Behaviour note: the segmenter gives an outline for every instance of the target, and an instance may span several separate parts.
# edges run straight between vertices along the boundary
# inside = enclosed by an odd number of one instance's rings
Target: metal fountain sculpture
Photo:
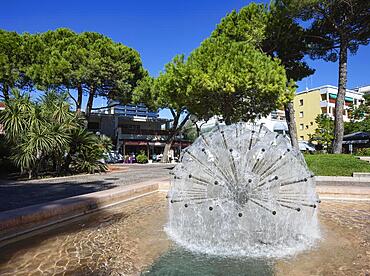
[[[270,131],[262,125],[250,125],[243,122],[228,126],[217,126],[210,132],[202,135],[189,147],[184,151],[181,162],[174,168],[169,197],[169,221],[165,229],[170,237],[181,245],[191,250],[203,253],[232,256],[278,257],[289,255],[312,246],[319,237],[319,228],[317,218],[318,197],[315,192],[315,183],[314,176],[308,169],[302,154],[297,150],[291,147],[289,141],[283,136]]]

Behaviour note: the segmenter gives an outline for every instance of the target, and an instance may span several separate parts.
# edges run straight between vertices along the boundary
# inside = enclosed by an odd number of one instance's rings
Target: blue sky
[[[0,28],[13,31],[36,33],[63,27],[67,27],[77,32],[88,31],[100,32],[110,37],[114,40],[134,48],[140,53],[145,67],[155,77],[164,67],[176,54],[188,54],[202,42],[212,31],[217,23],[229,12],[234,9],[239,9],[252,1],[230,0],[114,0],[92,0],[88,1],[82,0],[65,0],[61,1],[43,0],[5,0],[1,2]],[[361,46],[356,56],[350,56],[348,66],[348,87],[352,88],[357,86],[370,85],[370,46]],[[313,61],[307,58],[308,63],[316,69],[316,73],[310,77],[298,83],[301,90],[327,84],[336,85],[338,77],[337,63],[329,63],[321,60]],[[103,100],[97,100],[95,105],[102,106]]]

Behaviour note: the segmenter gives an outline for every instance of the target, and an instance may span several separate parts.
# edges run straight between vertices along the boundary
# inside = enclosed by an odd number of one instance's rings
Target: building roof
[[[362,86],[355,89],[356,91],[364,93],[369,93],[370,91],[370,85],[366,85],[368,86]]]
[[[351,133],[343,136],[343,139],[344,141],[349,140],[359,140],[368,139],[370,138],[370,134],[366,132],[353,132],[355,133]]]
[[[89,118],[109,117],[115,117],[119,118],[119,120],[131,121],[150,122],[160,122],[164,123],[173,121],[171,119],[156,117],[157,118],[149,117],[143,117],[129,116],[125,116],[118,114],[114,114],[96,113],[91,113]]]
[[[332,88],[330,89],[338,90],[338,87],[331,85],[323,85],[321,86],[309,89],[303,90],[304,91],[299,91],[295,94],[297,95],[311,92],[323,89]],[[361,91],[352,89],[346,89],[346,93],[347,92],[358,94],[364,94]]]

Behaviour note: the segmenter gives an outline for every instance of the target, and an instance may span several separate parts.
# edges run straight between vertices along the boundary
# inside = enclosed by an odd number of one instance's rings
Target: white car
[[[306,141],[299,141],[298,144],[299,142],[299,147],[300,151],[304,151],[315,152],[316,150],[313,144],[310,143]]]

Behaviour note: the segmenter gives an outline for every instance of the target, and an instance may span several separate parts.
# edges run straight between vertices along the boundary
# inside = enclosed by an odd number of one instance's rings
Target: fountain
[[[320,235],[317,217],[319,199],[315,192],[315,183],[314,176],[308,169],[302,154],[291,146],[289,141],[283,136],[270,131],[262,125],[250,125],[243,122],[228,126],[217,126],[211,131],[200,136],[182,155],[182,162],[175,167],[169,195],[169,221],[165,231],[175,242],[192,251],[216,255],[230,256],[283,257],[306,249],[313,245]]]

